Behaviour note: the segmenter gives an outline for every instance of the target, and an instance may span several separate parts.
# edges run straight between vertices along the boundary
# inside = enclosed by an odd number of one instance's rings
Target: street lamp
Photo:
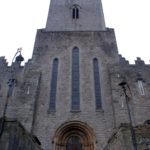
[[[130,90],[128,85],[127,82],[123,81],[118,84],[123,90],[125,96],[125,100],[126,102],[128,115],[130,124],[130,128],[132,139],[133,146],[134,150],[137,150],[137,146],[135,132],[133,126],[131,115],[130,107],[129,106],[129,101],[130,99],[128,95],[127,94],[127,88]]]
[[[13,89],[16,83],[14,68],[13,69],[14,65],[13,67],[14,59],[16,63],[20,65],[21,63],[24,59],[21,54],[21,52],[22,48],[18,48],[17,51],[14,56],[12,60],[11,65],[10,72],[11,70],[10,75],[10,77],[7,83],[8,87],[8,90],[5,104],[4,108],[2,121],[0,129],[0,136],[1,138],[4,129],[4,125],[5,121],[6,113],[8,105],[9,99],[12,95]]]

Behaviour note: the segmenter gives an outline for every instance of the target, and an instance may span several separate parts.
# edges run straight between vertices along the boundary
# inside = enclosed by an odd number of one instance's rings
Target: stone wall
[[[1,118],[0,121],[0,129],[1,133],[0,138],[0,150],[41,150],[40,144],[41,146],[41,144],[38,139],[34,136],[33,136],[27,132],[24,128],[18,121],[14,120],[7,119],[3,120],[5,118]],[[4,122],[4,126],[2,125]]]
[[[117,47],[113,29],[109,29],[105,32],[48,32],[44,30],[38,30],[37,36],[36,40],[32,59],[34,68],[31,70],[40,70],[42,74],[40,88],[40,93],[38,98],[37,113],[35,121],[34,133],[38,136],[41,142],[44,143],[44,148],[47,149],[52,150],[53,145],[52,143],[56,130],[63,124],[70,121],[81,121],[81,122],[89,125],[93,130],[96,137],[97,143],[95,144],[96,150],[99,150],[103,148],[114,126],[114,123],[111,96],[111,90],[109,80],[109,75],[108,68],[109,66],[118,62],[118,58]],[[72,50],[75,46],[79,48],[80,80],[79,87],[80,85],[80,110],[76,111],[71,111],[71,93],[72,93],[71,89],[72,61]],[[49,111],[50,93],[51,77],[52,67],[52,63],[55,58],[59,59],[57,87],[56,104],[56,111],[54,112]],[[102,109],[96,110],[94,90],[93,63],[93,58],[97,58],[99,63],[101,83],[102,103]]]
[[[128,105],[129,103],[129,108],[131,113],[131,117],[134,125],[138,125],[144,123],[144,121],[150,118],[150,100],[149,102],[150,94],[149,92],[150,88],[150,77],[149,79],[150,73],[150,65],[145,63],[139,58],[138,57],[134,64],[129,64],[129,62],[125,60],[121,55],[119,61],[118,65],[113,65],[110,69],[111,82],[112,96],[112,100],[113,102],[116,125],[117,127],[122,123],[128,123],[129,121],[127,108],[126,101],[124,93],[122,89],[119,85],[119,83],[124,82],[122,81],[126,82],[126,91],[129,98]],[[138,81],[141,81],[142,83],[144,93],[141,93],[139,88]]]
[[[122,124],[110,139],[109,138],[108,144],[104,150],[134,150],[133,144],[132,137],[129,124]],[[140,125],[133,128],[135,132],[135,141],[137,148],[137,150],[149,150],[150,148],[150,125],[146,124],[142,124],[144,125]]]
[[[149,92],[150,88],[150,65],[146,65],[139,57],[136,61],[136,64],[130,65],[128,61],[118,54],[115,36],[113,29],[107,29],[106,31],[96,32],[48,32],[44,29],[41,30],[38,30],[33,53],[32,59],[27,62],[24,67],[12,65],[13,66],[8,66],[4,57],[0,57],[0,83],[1,87],[0,92],[0,115],[3,116],[4,106],[6,102],[8,87],[7,82],[11,75],[11,67],[15,68],[15,76],[16,82],[12,96],[9,98],[6,116],[12,118],[17,118],[28,132],[34,133],[40,140],[44,149],[49,150],[53,150],[53,144],[54,136],[58,128],[63,124],[70,121],[79,121],[88,125],[93,131],[95,137],[95,150],[103,150],[108,140],[111,136],[114,130],[122,123],[128,123],[129,121],[124,94],[119,84],[124,78],[128,84],[128,95],[130,99],[129,103],[133,124],[137,125],[142,123],[146,120],[150,118],[150,102],[149,100],[150,96]],[[75,112],[71,110],[71,96],[72,54],[72,50],[75,46],[79,48],[80,88],[80,110]],[[56,112],[49,111],[52,66],[54,58],[58,58],[59,61],[57,85],[56,106]],[[98,58],[101,84],[101,93],[102,109],[96,111],[95,98],[93,68],[93,59]],[[138,80],[142,80],[145,93],[144,95],[140,95],[138,87]],[[119,139],[122,139],[121,133],[120,135]]]
[[[51,0],[51,3],[47,21],[46,30],[49,31],[104,31],[105,29],[105,25],[103,12],[102,7],[101,0],[97,0],[89,1],[91,0],[86,0],[78,1],[80,0],[75,1],[57,0]],[[73,19],[72,16],[72,9],[75,4],[78,7],[79,11],[79,18],[77,19]]]

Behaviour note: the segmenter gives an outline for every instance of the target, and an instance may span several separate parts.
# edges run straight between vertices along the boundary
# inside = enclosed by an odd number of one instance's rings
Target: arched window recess
[[[145,82],[143,78],[142,79],[142,75],[140,71],[137,75],[137,79],[138,89],[140,95],[143,96],[145,95],[144,82]]]
[[[102,108],[101,91],[101,87],[100,78],[100,74],[99,69],[100,71],[98,59],[96,58],[94,58],[93,61],[93,68],[94,80],[95,94],[96,106],[96,110],[98,110]]]
[[[80,74],[79,69],[80,71],[79,66],[79,49],[76,47],[75,46],[72,50],[72,97],[71,110],[74,111],[79,111],[80,109]]]
[[[56,58],[53,60],[52,69],[51,79],[51,83],[50,88],[51,86],[50,95],[50,99],[49,108],[48,112],[55,112],[56,110],[56,100],[57,88],[57,84],[58,72],[58,68],[59,62],[58,58]]]
[[[79,19],[79,11],[81,8],[79,5],[75,4],[71,7],[72,13],[72,19]]]

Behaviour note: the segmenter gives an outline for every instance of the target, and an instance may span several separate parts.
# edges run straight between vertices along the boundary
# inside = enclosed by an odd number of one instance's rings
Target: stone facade
[[[51,0],[49,12],[46,26],[46,30],[49,31],[101,31],[105,30],[105,25],[103,11],[102,7],[101,0],[77,0]],[[73,7],[77,7],[79,10],[79,18],[77,19],[72,19],[72,9]]]
[[[42,150],[40,146],[41,144],[38,139],[34,136],[33,136],[27,132],[24,128],[17,120],[5,118],[1,118],[0,122],[0,126],[2,127],[3,132],[2,136],[0,133],[0,149],[3,150]],[[3,123],[4,125],[4,126],[2,125]]]
[[[105,149],[106,150],[115,150],[119,149],[126,150],[134,150],[134,148],[132,140],[132,136],[130,130],[130,125],[128,124],[121,124],[117,131],[115,132],[113,136],[109,139],[108,144]],[[143,125],[139,125],[133,128],[135,132],[135,142],[137,146],[137,149],[142,150],[149,150],[150,148],[150,125],[146,124],[141,124]]]
[[[108,140],[120,125],[122,123],[129,123],[128,112],[130,109],[130,114],[133,126],[141,124],[150,118],[150,103],[149,99],[150,79],[150,65],[146,65],[139,57],[134,65],[130,65],[127,60],[118,54],[117,46],[115,37],[114,30],[109,28],[100,29],[89,27],[91,31],[86,28],[83,30],[81,29],[70,31],[70,27],[68,26],[60,31],[59,25],[55,24],[52,20],[52,28],[49,24],[49,18],[48,21],[47,28],[38,30],[37,33],[32,58],[23,67],[16,61],[10,66],[8,66],[4,57],[0,57],[0,99],[1,103],[0,108],[0,114],[1,116],[5,115],[10,118],[16,118],[20,121],[27,131],[37,136],[41,143],[43,149],[48,150],[66,149],[66,144],[69,140],[70,137],[75,136],[80,139],[83,149],[88,150],[102,150],[106,147]],[[75,111],[71,109],[72,103],[72,50],[76,47],[79,51],[79,79],[80,109]],[[101,109],[96,109],[93,60],[96,58],[98,60],[100,84],[101,92],[101,101],[102,105]],[[52,84],[53,62],[56,57],[58,61],[57,84],[55,91],[51,88],[56,86]],[[8,80],[12,78],[12,74],[16,82],[13,87],[12,95],[8,96],[9,85],[7,85]],[[56,110],[52,111],[50,108],[50,100],[51,91],[56,94],[54,105],[56,105]],[[127,107],[124,92],[119,85],[122,81],[126,82],[126,93],[128,98],[129,110]],[[52,17],[51,11],[54,1],[52,1],[49,17]],[[52,31],[53,23],[58,27]],[[6,112],[3,110],[7,102]],[[99,8],[102,9],[100,2]],[[100,16],[100,20],[104,18]],[[62,138],[62,141],[57,140]]]

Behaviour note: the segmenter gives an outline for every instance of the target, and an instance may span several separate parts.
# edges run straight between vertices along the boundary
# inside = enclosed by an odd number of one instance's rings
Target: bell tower
[[[37,97],[35,101],[37,105],[35,108],[31,126],[32,132],[40,139],[41,143],[44,143],[43,148],[50,150],[69,150],[76,149],[80,150],[81,148],[85,150],[103,150],[106,144],[109,134],[111,134],[115,125],[113,108],[111,104],[112,103],[111,86],[108,85],[110,76],[109,75],[108,68],[118,61],[118,54],[115,36],[113,29],[109,29],[105,27],[105,24],[101,0],[51,0],[47,22],[45,29],[39,29],[36,37],[32,59],[33,67],[28,74],[34,74],[32,71],[40,72],[41,77],[39,81]]]
[[[32,58],[26,63],[24,67],[20,66],[20,63],[23,59],[20,54],[16,59],[19,64],[13,63],[11,67],[8,66],[4,57],[0,57],[0,116],[11,118],[16,118],[24,127],[28,132],[35,136],[32,139],[34,145],[36,141],[44,150],[133,150],[133,146],[139,150],[148,149],[150,138],[150,126],[148,128],[150,115],[150,96],[149,92],[150,88],[150,65],[146,65],[139,57],[135,65],[130,65],[127,60],[118,54],[117,45],[114,30],[105,26],[104,18],[101,0],[51,0],[51,2],[46,27],[37,31]],[[6,130],[6,132],[0,141],[0,149],[6,149],[1,147],[5,141],[6,148],[13,150],[20,150],[21,143],[24,150],[37,150],[29,145],[30,141],[22,140],[24,144],[20,141],[19,135],[23,139],[24,132],[20,132],[16,127],[8,135],[7,132],[12,128],[5,126],[5,118],[2,124],[0,118],[0,138],[2,134],[2,131]],[[25,143],[29,148],[24,148]],[[4,140],[6,136],[8,140]]]
[[[101,0],[57,0],[51,0],[47,22],[46,29],[48,31],[101,31],[105,30],[105,24]]]

